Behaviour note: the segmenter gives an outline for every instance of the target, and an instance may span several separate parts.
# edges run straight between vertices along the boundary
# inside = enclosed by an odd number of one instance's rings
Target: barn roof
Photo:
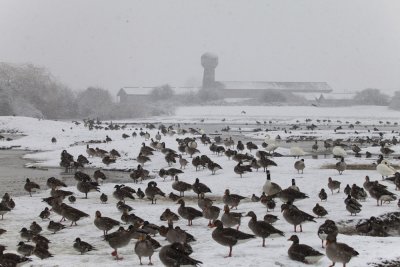
[[[150,95],[152,91],[155,87],[124,87],[119,90],[119,91],[117,95],[119,96],[123,93],[124,93],[128,95]],[[181,95],[191,93],[195,93],[200,89],[196,87],[171,87],[172,91],[173,90],[175,95]]]
[[[254,90],[286,90],[294,92],[331,92],[332,88],[325,82],[276,82],[254,81],[247,81],[249,82],[241,81],[220,81],[224,89],[231,90],[253,89]]]

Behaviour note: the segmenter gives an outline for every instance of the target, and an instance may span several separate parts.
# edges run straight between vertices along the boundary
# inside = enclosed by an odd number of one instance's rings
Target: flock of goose
[[[270,168],[278,165],[272,158],[280,155],[274,151],[278,148],[278,141],[267,136],[261,146],[251,142],[236,141],[230,137],[223,139],[219,136],[212,137],[193,129],[178,131],[172,127],[161,126],[154,136],[140,128],[140,133],[133,132],[133,138],[144,138],[137,158],[137,168],[131,170],[130,176],[135,184],[144,182],[148,184],[144,190],[123,184],[115,184],[112,196],[117,202],[117,208],[121,213],[120,219],[104,216],[99,209],[91,215],[72,206],[76,199],[73,192],[61,189],[67,187],[63,181],[54,177],[48,178],[47,185],[50,190],[50,196],[42,200],[49,205],[37,217],[44,221],[48,219],[47,230],[55,234],[60,231],[72,231],[79,221],[94,215],[93,227],[102,232],[104,241],[113,249],[112,255],[118,260],[123,259],[118,253],[118,249],[128,246],[133,238],[135,240],[134,251],[142,265],[142,258],[148,258],[151,266],[153,253],[157,250],[161,262],[166,266],[197,266],[203,263],[191,256],[193,250],[190,243],[196,240],[194,236],[173,223],[181,219],[187,220],[187,225],[192,226],[195,219],[204,218],[209,221],[208,226],[214,228],[211,237],[216,243],[229,249],[228,257],[233,256],[233,247],[243,242],[258,238],[262,240],[261,246],[265,247],[267,238],[279,237],[288,234],[276,228],[273,224],[280,218],[268,212],[261,220],[251,209],[245,212],[233,212],[245,198],[264,205],[268,211],[276,208],[278,198],[282,202],[280,209],[283,218],[288,224],[293,225],[294,234],[287,239],[292,243],[288,250],[289,259],[311,264],[316,263],[326,255],[332,262],[332,267],[337,263],[342,263],[344,267],[351,259],[360,254],[347,244],[336,241],[339,231],[335,222],[328,219],[318,227],[317,233],[325,249],[325,255],[311,246],[299,243],[304,224],[326,216],[328,212],[318,202],[327,201],[330,194],[346,194],[344,205],[350,215],[361,213],[362,203],[369,196],[376,200],[378,206],[394,201],[398,198],[386,186],[376,181],[371,181],[367,175],[362,186],[347,184],[344,189],[340,182],[329,177],[327,183],[328,193],[321,187],[312,215],[298,208],[294,203],[310,197],[299,189],[294,178],[290,187],[284,189],[277,183],[272,181]],[[237,163],[232,170],[240,177],[260,169],[265,171],[267,177],[260,196],[254,194],[250,197],[232,193],[227,188],[222,196],[223,208],[218,207],[216,200],[205,197],[214,190],[198,178],[192,183],[188,183],[178,178],[188,167],[197,170],[208,169],[211,175],[224,171],[224,167],[215,162],[209,156],[202,154],[198,146],[201,143],[208,147],[211,153],[220,156],[224,155]],[[67,171],[73,171],[77,190],[88,198],[91,192],[100,192],[103,183],[108,177],[100,170],[96,170],[92,178],[82,169],[95,157],[100,157],[107,166],[116,162],[122,156],[115,149],[108,151],[98,148],[92,148],[87,143],[86,156],[80,154],[75,162],[74,157],[64,149],[61,154],[60,166],[65,167]],[[51,242],[56,242],[57,235],[52,236],[52,241],[42,235],[42,227],[34,220],[30,226],[21,229],[17,251],[21,255],[5,252],[6,246],[0,245],[0,266],[16,266],[30,261],[29,256],[34,255],[41,259],[57,256],[50,252]],[[137,198],[146,200],[157,206],[157,200],[167,198],[176,203],[160,215],[160,220],[167,223],[166,226],[150,222],[132,213],[133,208],[126,203]],[[381,153],[376,164],[376,169],[384,180],[395,184],[396,190],[400,188],[400,174],[391,165],[387,157],[394,152],[389,146],[389,142],[381,141]],[[345,160],[347,152],[340,143],[329,142],[325,140],[323,146],[325,150],[331,149],[333,155],[338,158],[335,168],[340,175],[348,169]],[[290,155],[297,158],[293,166],[296,173],[303,173],[306,168],[305,153],[298,145],[290,147]],[[150,171],[145,168],[155,154],[162,154],[169,167],[158,169],[158,177],[152,179]],[[0,212],[1,218],[16,207],[14,200],[6,192],[0,204]],[[77,237],[72,245],[80,255],[96,249],[96,244],[90,244]],[[171,180],[171,188],[180,194],[166,194],[158,187],[157,179]],[[24,189],[30,195],[41,187],[27,177]],[[187,205],[192,199],[185,196],[185,192],[193,191],[197,196],[198,209]],[[178,135],[176,148],[167,147],[163,139]],[[243,217],[249,217],[248,226],[252,233],[239,230]],[[106,205],[110,202],[108,196],[103,192],[98,200]],[[354,143],[351,148],[357,158],[362,150]],[[155,238],[158,234],[169,242],[162,246]],[[311,151],[317,151],[321,148],[315,140]],[[61,216],[61,221],[56,223],[54,214]],[[106,136],[105,142],[112,143],[111,137]],[[172,211],[177,203],[179,206],[176,213]],[[130,138],[131,135],[123,134],[123,138]],[[70,221],[69,227],[61,222]],[[126,228],[122,226],[122,222],[130,225]],[[0,229],[0,235],[8,230]]]

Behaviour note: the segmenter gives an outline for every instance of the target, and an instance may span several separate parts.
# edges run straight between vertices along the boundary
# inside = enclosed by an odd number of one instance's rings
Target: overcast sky
[[[83,89],[89,86],[100,86],[115,92],[123,86],[149,86],[167,83],[174,85],[187,85],[201,82],[202,76],[200,57],[203,52],[213,52],[219,56],[219,65],[216,70],[216,80],[301,81],[326,81],[336,90],[358,90],[368,87],[374,87],[390,91],[400,88],[400,1],[341,0],[329,1],[319,0],[313,1],[293,0],[213,1],[129,0],[125,1],[75,0],[62,1],[56,0],[0,0],[0,61],[18,63],[27,62],[46,67],[61,81],[76,90]]]

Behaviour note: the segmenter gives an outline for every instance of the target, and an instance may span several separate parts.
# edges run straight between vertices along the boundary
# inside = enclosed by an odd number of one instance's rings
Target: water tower
[[[215,68],[217,67],[218,63],[218,57],[215,55],[210,53],[206,53],[201,56],[201,63],[204,69],[203,80],[203,82],[202,87],[207,89],[210,88],[214,88],[215,86]]]

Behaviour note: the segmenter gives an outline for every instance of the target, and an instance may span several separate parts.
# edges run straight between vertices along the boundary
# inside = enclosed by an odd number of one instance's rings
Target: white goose
[[[278,148],[278,144],[277,144],[275,139],[271,139],[270,135],[267,134],[265,137],[264,141],[267,145],[267,147],[265,149],[269,152],[273,152]]]
[[[333,155],[337,157],[344,157],[348,154],[347,153],[341,146],[335,146],[332,150]]]
[[[377,165],[376,169],[382,177],[386,177],[394,175],[396,171],[390,164],[387,160],[383,159],[380,164]]]
[[[296,158],[299,158],[300,156],[304,156],[305,154],[304,150],[301,147],[297,146],[292,146],[290,149],[290,154]]]

